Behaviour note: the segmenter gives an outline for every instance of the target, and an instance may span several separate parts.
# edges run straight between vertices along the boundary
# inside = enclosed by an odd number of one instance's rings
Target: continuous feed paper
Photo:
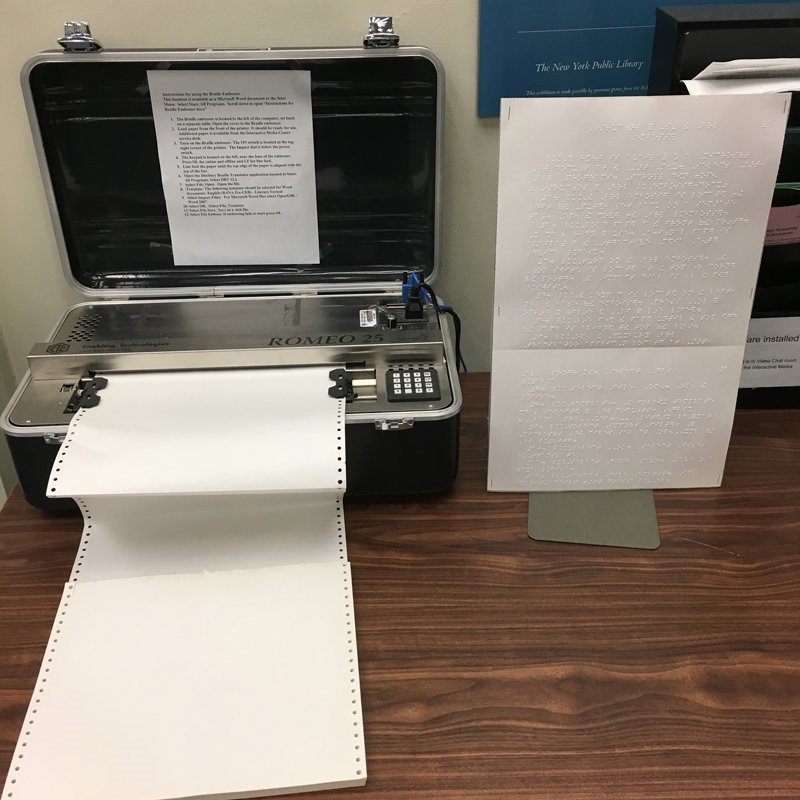
[[[2,800],[108,800],[166,800],[170,798],[241,798],[364,784],[366,772],[351,584],[341,499],[345,488],[344,401],[329,397],[328,367],[112,374],[98,406],[76,413],[50,475],[49,496],[75,496],[85,520],[79,552],[59,609]]]
[[[134,800],[174,798],[243,798],[303,789],[333,788],[361,784],[365,773],[349,565],[330,562],[258,569],[73,583],[66,586],[39,680],[21,734],[26,747],[15,755],[4,797],[69,800]]]
[[[189,371],[116,374],[109,376],[109,385],[101,391],[101,402],[96,408],[80,409],[70,426],[49,483],[48,496],[218,494],[266,493],[341,490],[344,484],[343,435],[340,404],[327,395],[329,367],[300,369],[292,368]]]
[[[789,106],[789,96],[643,97],[526,99],[502,101],[488,487],[493,490],[542,491],[712,486],[720,483],[728,445],[750,311]]]

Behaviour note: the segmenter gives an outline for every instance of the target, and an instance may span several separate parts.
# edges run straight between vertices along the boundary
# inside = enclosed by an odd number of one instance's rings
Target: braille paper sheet
[[[70,581],[66,588],[2,797],[6,800],[109,800],[166,800],[170,798],[243,798],[364,784],[366,773],[351,585],[341,500],[345,487],[344,401],[328,397],[328,367],[109,375],[98,406],[76,413],[55,463],[48,494],[75,497],[84,516],[84,531]]]
[[[733,417],[742,355],[742,347],[715,347],[707,348],[656,348],[570,351],[568,359],[558,350],[505,351],[494,353],[494,368],[505,377],[492,383],[492,414],[513,420],[517,424],[496,426],[489,467],[490,489],[508,485],[542,487],[542,491],[568,491],[579,482],[584,489],[630,489],[719,485]],[[515,407],[511,398],[526,397],[522,406]]]
[[[563,98],[504,100],[502,108],[490,425],[489,489],[527,491],[648,488],[719,485],[726,456],[746,334],[789,105],[787,95],[734,97],[677,97]]]

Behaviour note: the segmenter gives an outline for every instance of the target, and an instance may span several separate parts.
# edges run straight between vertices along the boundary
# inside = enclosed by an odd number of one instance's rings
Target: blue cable
[[[411,293],[412,288],[416,286],[420,286],[423,282],[418,272],[412,272],[407,274],[406,278],[402,285],[402,299],[403,303],[407,302]],[[428,302],[432,302],[431,298],[427,290],[421,287],[419,296]]]
[[[451,305],[439,303],[432,291],[422,279],[419,272],[411,272],[406,275],[402,285],[402,301],[407,304],[413,289],[418,288],[418,298],[433,304],[437,311],[447,313],[452,317],[456,334],[455,344],[457,369],[461,367],[465,373],[469,371],[461,353],[460,343],[461,335],[461,321]]]

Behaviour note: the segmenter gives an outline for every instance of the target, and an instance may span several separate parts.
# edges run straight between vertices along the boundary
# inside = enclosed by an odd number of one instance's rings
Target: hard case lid
[[[439,60],[428,49],[405,47],[387,51],[362,49],[237,51],[106,51],[98,53],[43,53],[23,67],[22,82],[67,282],[86,295],[103,297],[299,291],[305,288],[333,291],[365,290],[397,280],[406,270],[421,269],[430,280],[438,270],[438,221],[443,73]],[[192,70],[310,70],[320,263],[253,266],[181,266],[174,263],[147,76],[151,69]]]

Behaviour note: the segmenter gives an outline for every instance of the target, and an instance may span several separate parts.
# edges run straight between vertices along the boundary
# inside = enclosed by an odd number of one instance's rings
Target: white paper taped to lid
[[[152,70],[147,72],[175,265],[211,265],[319,264],[319,253],[310,79],[309,70]]]
[[[12,762],[2,800],[164,800],[168,798],[242,798],[364,784],[366,773],[349,565],[332,562],[226,572],[73,583],[66,586],[41,671]]]

